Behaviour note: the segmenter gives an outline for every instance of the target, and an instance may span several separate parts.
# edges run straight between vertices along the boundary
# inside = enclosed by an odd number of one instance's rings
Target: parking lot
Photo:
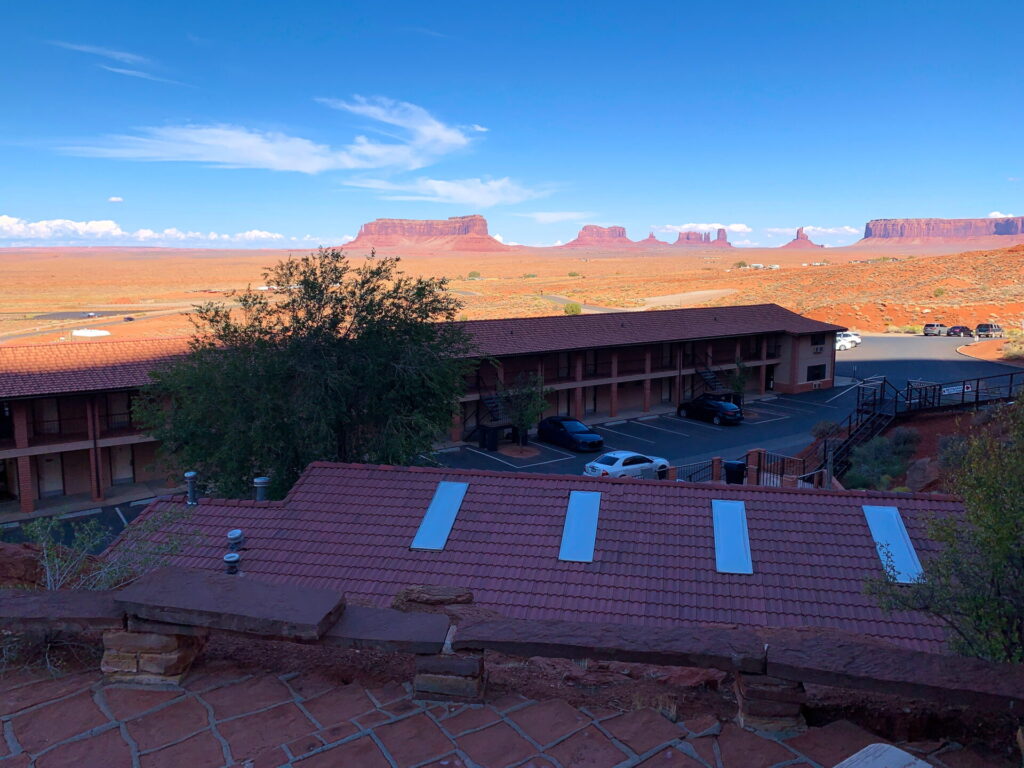
[[[752,448],[763,448],[780,454],[795,455],[812,441],[810,429],[821,420],[843,421],[856,405],[856,380],[885,376],[898,388],[913,379],[941,382],[995,375],[1020,369],[967,357],[955,351],[966,339],[940,337],[877,335],[864,337],[864,343],[851,351],[837,352],[837,387],[798,395],[774,395],[766,399],[749,401],[744,407],[745,421],[738,426],[717,426],[701,421],[676,417],[673,412],[628,419],[611,419],[592,426],[605,440],[604,450],[627,450],[667,459],[674,466],[702,461],[717,456],[727,459],[739,458]],[[465,446],[436,453],[430,458],[446,466],[458,468],[569,474],[581,474],[585,464],[599,454],[574,452],[555,446],[531,441],[532,455],[522,457]]]

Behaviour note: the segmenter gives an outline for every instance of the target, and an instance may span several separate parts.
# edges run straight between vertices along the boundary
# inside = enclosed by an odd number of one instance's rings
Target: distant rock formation
[[[728,241],[726,230],[725,228],[718,228],[715,240],[710,243],[711,247],[721,247],[730,248],[734,246]]]
[[[560,247],[568,248],[601,247],[619,248],[636,246],[637,244],[627,238],[625,227],[618,226],[604,227],[593,225],[585,225],[580,231],[576,238]]]
[[[648,247],[666,246],[668,244],[656,238],[652,231],[644,240],[638,242],[637,245]]]
[[[864,240],[897,240],[952,241],[983,237],[1010,236],[1016,239],[1024,238],[1024,216],[1018,217],[963,219],[943,219],[933,218],[911,219],[885,219],[869,221],[865,227]]]
[[[799,227],[793,240],[781,246],[781,248],[790,249],[808,249],[823,248],[825,246],[812,242],[805,233],[803,227]]]
[[[677,239],[673,245],[688,247],[718,248],[725,247],[731,248],[732,244],[728,241],[726,229],[718,227],[715,239],[711,239],[711,232],[703,233],[694,231],[682,232],[679,233]]]
[[[438,250],[459,250],[472,251],[505,250],[509,248],[490,236],[486,219],[478,214],[438,220],[380,219],[363,224],[356,239],[350,242],[346,247],[383,248],[405,247]]]

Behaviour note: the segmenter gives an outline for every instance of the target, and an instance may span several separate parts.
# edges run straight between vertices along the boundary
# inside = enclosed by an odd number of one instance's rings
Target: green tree
[[[744,268],[748,266],[747,262],[740,260],[742,261],[738,261],[733,264],[733,268],[738,269]]]
[[[735,361],[735,369],[728,375],[728,386],[737,394],[742,395],[745,391],[751,375],[750,369],[738,358]]]
[[[939,516],[929,521],[930,537],[940,546],[933,555],[923,558],[923,578],[912,584],[896,584],[894,570],[888,566],[885,579],[869,582],[868,589],[885,609],[919,611],[938,619],[947,629],[952,647],[960,653],[999,662],[1024,663],[1024,472],[1024,407],[1020,402],[1004,409],[991,428],[968,438],[961,461],[952,471],[952,485],[963,499],[966,515]]]
[[[498,384],[498,394],[502,401],[506,412],[517,434],[520,444],[525,444],[525,440],[530,428],[538,422],[548,406],[546,397],[549,391],[544,387],[543,378],[539,373],[520,372],[511,385]]]
[[[354,269],[340,250],[322,249],[298,259],[291,257],[265,270],[264,278],[271,291],[246,290],[235,295],[237,308],[214,302],[196,307],[193,319],[196,332],[185,360],[156,372],[136,408],[139,421],[162,443],[162,455],[173,468],[198,470],[207,490],[226,496],[247,496],[254,475],[271,477],[270,496],[282,498],[308,463],[318,460],[411,464],[449,425],[463,386],[471,347],[465,331],[452,321],[461,304],[447,293],[445,279],[411,278],[398,270],[398,258],[370,256]]]
[[[582,307],[579,303],[573,302],[567,302],[563,307],[564,313],[567,315],[578,315],[582,314]]]

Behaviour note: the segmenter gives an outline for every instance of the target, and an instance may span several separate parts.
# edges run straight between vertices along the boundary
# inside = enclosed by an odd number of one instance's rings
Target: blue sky
[[[51,2],[6,4],[0,70],[0,245],[96,244],[284,247],[338,242],[375,217],[438,218],[482,212],[504,240],[538,245],[570,240],[585,223],[624,225],[633,239],[722,224],[736,243],[781,244],[801,225],[820,243],[853,243],[869,218],[1024,215],[1024,4],[1018,0],[886,2],[529,2],[178,2],[168,5],[133,2]]]

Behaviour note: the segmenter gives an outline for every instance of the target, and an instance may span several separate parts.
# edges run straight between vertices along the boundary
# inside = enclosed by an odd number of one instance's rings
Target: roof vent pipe
[[[255,491],[255,501],[266,501],[270,482],[270,477],[254,477],[253,484]]]
[[[233,529],[228,532],[226,536],[229,549],[232,551],[238,551],[244,546],[244,535],[242,529]]]
[[[230,575],[234,575],[238,573],[241,560],[241,555],[237,553],[234,552],[223,555],[223,559],[225,566],[226,573]]]
[[[187,491],[187,506],[194,506],[198,504],[197,487],[197,471],[188,471],[183,474],[186,481]]]

